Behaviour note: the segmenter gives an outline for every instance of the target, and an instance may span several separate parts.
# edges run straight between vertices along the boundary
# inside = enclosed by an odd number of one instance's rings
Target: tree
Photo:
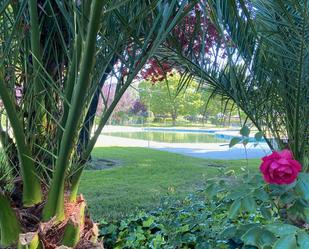
[[[131,110],[137,98],[136,93],[129,89],[123,94],[123,95],[117,104],[114,110],[112,115],[114,120],[118,120],[120,122]],[[98,116],[102,115],[102,113],[105,108],[110,106],[114,99],[116,95],[115,96],[116,90],[116,85],[112,84],[108,85],[107,84],[103,86],[101,94],[97,108],[97,112],[96,115]]]
[[[131,113],[135,115],[147,116],[147,109],[146,105],[142,103],[140,99],[137,99],[134,103],[131,109]]]
[[[146,81],[140,83],[139,88],[141,99],[144,104],[150,106],[150,110],[156,115],[170,115],[173,121],[173,125],[176,125],[176,120],[179,115],[198,115],[201,111],[201,107],[203,106],[203,102],[201,98],[201,94],[197,92],[197,83],[191,83],[187,89],[178,90],[178,84],[180,76],[175,72],[167,77],[165,81],[153,83]]]
[[[78,248],[98,248],[98,244],[94,245],[97,239],[95,224],[88,218],[84,216],[85,202],[82,196],[78,196],[78,186],[83,169],[104,126],[120,99],[139,72],[177,24],[192,8],[196,2],[158,0],[152,1],[104,1],[100,0],[84,1],[20,0],[22,1],[3,1],[0,6],[0,96],[5,110],[4,114],[9,122],[6,126],[0,125],[1,142],[4,149],[7,172],[1,178],[0,195],[0,246],[12,246],[22,248],[37,248],[42,247],[55,248],[60,245]],[[113,78],[116,82],[115,96],[110,105],[106,105],[100,117],[99,124],[94,134],[89,137],[90,133],[92,114],[88,109],[96,108],[97,94],[105,83],[107,78]],[[85,126],[88,131],[87,143],[82,139]],[[16,88],[20,88],[20,95],[16,94]],[[32,220],[25,213],[31,213]]]

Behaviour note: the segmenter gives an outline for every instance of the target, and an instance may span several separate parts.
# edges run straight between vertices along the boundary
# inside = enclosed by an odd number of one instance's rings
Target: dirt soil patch
[[[88,164],[86,169],[91,170],[102,170],[111,169],[117,167],[119,167],[123,165],[121,161],[119,160],[112,159],[108,159],[98,158],[95,157],[91,159],[91,160]]]

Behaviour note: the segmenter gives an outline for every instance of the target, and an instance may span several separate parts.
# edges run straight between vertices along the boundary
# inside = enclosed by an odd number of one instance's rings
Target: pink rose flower
[[[280,185],[285,184],[289,184],[293,183],[296,179],[298,174],[301,170],[301,164],[296,160],[294,160],[291,150],[284,150],[280,152],[274,151],[271,155],[263,157],[262,160],[263,161],[260,167],[260,170],[263,174],[264,179],[267,183]]]

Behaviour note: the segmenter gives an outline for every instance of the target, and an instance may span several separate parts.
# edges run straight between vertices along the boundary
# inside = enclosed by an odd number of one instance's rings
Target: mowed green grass
[[[87,201],[91,215],[97,221],[103,218],[108,220],[123,218],[141,209],[150,210],[159,206],[162,198],[171,193],[178,198],[182,198],[199,188],[203,187],[207,179],[224,176],[224,172],[228,174],[241,172],[241,168],[247,168],[253,170],[257,170],[260,161],[256,159],[247,161],[245,160],[211,160],[188,157],[178,154],[149,149],[143,148],[106,147],[102,148],[96,148],[93,152],[94,157],[120,161],[121,166],[105,170],[85,170],[81,181],[80,192],[83,193]]]

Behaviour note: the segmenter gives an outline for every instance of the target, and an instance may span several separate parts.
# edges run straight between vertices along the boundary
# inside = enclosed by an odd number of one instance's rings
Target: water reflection
[[[105,135],[119,137],[129,138],[134,139],[147,140],[159,142],[176,143],[217,143],[228,142],[229,140],[228,138],[220,137],[215,134],[192,132],[175,132],[167,131],[169,132],[163,131],[151,131],[147,132],[143,131],[138,131],[134,132],[108,132],[103,134]]]

